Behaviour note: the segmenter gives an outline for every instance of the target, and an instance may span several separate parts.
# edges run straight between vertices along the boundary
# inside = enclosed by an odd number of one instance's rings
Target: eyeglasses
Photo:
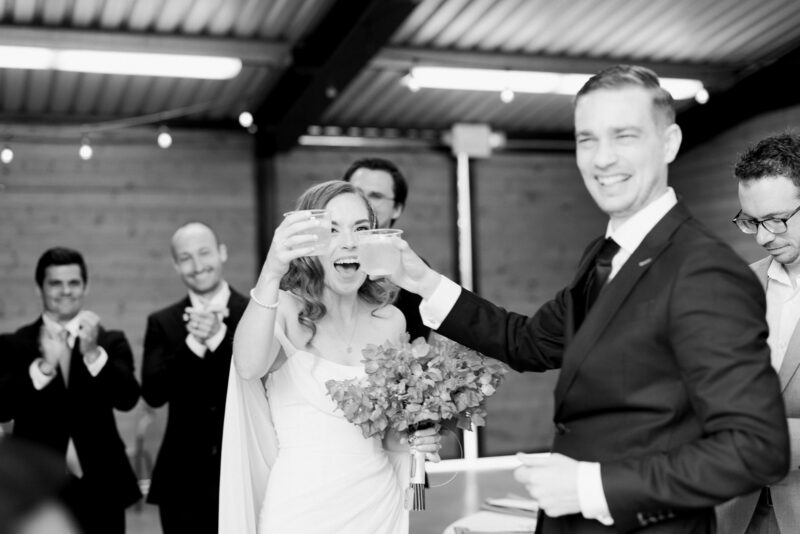
[[[740,218],[741,210],[732,221],[744,234],[757,234],[759,225],[763,226],[767,231],[773,234],[781,234],[786,232],[788,228],[787,221],[800,211],[800,206],[799,206],[785,218],[775,218],[777,217],[762,219],[744,218]]]
[[[393,201],[395,197],[389,197],[379,192],[369,192],[364,194],[370,202]]]

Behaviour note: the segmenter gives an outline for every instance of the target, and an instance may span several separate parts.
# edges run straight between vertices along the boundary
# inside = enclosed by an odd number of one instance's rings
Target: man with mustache
[[[185,298],[149,316],[145,335],[142,377],[142,396],[153,408],[169,403],[168,422],[153,473],[147,501],[158,505],[164,534],[189,533],[217,533],[219,477],[223,419],[234,330],[249,300],[231,288],[223,278],[223,266],[227,259],[227,250],[210,227],[202,222],[190,222],[177,229],[172,238],[171,245],[174,268],[189,292]]]

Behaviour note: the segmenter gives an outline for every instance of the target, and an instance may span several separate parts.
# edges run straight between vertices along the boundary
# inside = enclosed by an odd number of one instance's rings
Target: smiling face
[[[761,220],[769,218],[786,218],[795,210],[800,202],[800,191],[789,178],[782,176],[775,176],[749,180],[740,180],[738,193],[741,207],[741,217]],[[778,262],[788,267],[800,267],[800,215],[795,215],[787,221],[787,231],[780,234],[773,234],[760,225],[757,232],[754,236],[758,244],[765,248],[770,255]]]
[[[326,206],[331,213],[333,238],[327,255],[319,257],[325,276],[325,286],[336,293],[341,294],[355,294],[366,279],[366,274],[360,269],[356,239],[356,232],[370,229],[369,214],[367,206],[363,198],[353,193],[343,193],[330,200]]]
[[[680,145],[681,135],[679,126],[655,115],[651,92],[641,87],[631,87],[595,90],[579,97],[575,107],[576,159],[586,187],[597,204],[611,219],[616,228],[664,193],[667,188],[667,165],[674,160]]]
[[[369,200],[378,219],[378,228],[389,228],[402,212],[403,206],[395,201],[394,182],[390,173],[384,170],[363,167],[356,170],[349,179],[352,184],[363,191]]]
[[[43,281],[39,293],[42,299],[44,311],[58,322],[63,323],[67,322],[76,316],[82,308],[87,287],[83,280],[80,266],[76,264],[54,265],[46,268]]]
[[[197,223],[191,223],[179,229],[174,235],[172,241],[172,247],[174,266],[187,288],[202,296],[211,296],[221,287],[223,265],[227,259],[227,254],[225,246],[217,243],[215,235],[207,226]]]

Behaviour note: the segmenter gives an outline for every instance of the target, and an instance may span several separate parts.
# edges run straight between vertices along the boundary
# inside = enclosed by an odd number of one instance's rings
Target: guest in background
[[[63,461],[63,469],[69,469],[70,479],[65,495],[65,501],[86,534],[111,534],[125,532],[125,508],[141,498],[138,484],[116,426],[114,410],[129,411],[139,400],[140,389],[134,375],[133,355],[123,332],[104,329],[97,314],[83,308],[88,289],[86,263],[79,252],[68,248],[56,247],[48,250],[41,256],[36,267],[35,278],[44,311],[36,321],[3,338],[0,348],[0,421],[14,420],[13,435],[51,448]]]
[[[399,284],[424,296],[422,315],[427,324],[449,338],[510,364],[517,371],[561,370],[555,392],[554,421],[557,431],[550,456],[523,458],[515,474],[541,506],[538,528],[541,533],[715,533],[714,505],[785,477],[789,464],[789,439],[778,379],[770,363],[763,292],[755,276],[728,246],[697,222],[668,185],[668,164],[675,159],[683,136],[675,120],[674,101],[652,70],[619,64],[591,77],[577,94],[574,107],[577,164],[588,192],[609,218],[606,231],[586,248],[574,280],[530,317],[509,312],[456,285],[424,265],[401,240],[404,270],[391,277]]]
[[[397,166],[391,161],[380,158],[365,158],[355,161],[345,172],[343,179],[350,182],[364,193],[376,215],[378,228],[391,228],[403,212],[405,207],[408,191],[407,181]],[[411,340],[421,337],[427,339],[430,333],[430,328],[424,325],[419,313],[420,297],[401,288],[394,304],[403,314],[406,320],[406,327]]]
[[[185,298],[149,316],[145,335],[142,378],[142,395],[153,408],[169,403],[167,425],[154,469],[147,501],[158,505],[164,534],[217,533],[220,454],[228,375],[231,361],[233,334],[249,300],[230,287],[223,277],[223,267],[227,259],[227,250],[210,227],[202,222],[190,222],[177,229],[172,238],[171,249],[175,269],[189,293]]]
[[[742,232],[752,235],[758,244],[765,248],[770,255],[751,265],[766,291],[767,306],[766,317],[769,328],[768,344],[771,350],[771,362],[778,374],[787,414],[791,451],[791,470],[784,479],[760,490],[725,503],[717,508],[719,531],[728,534],[787,534],[800,532],[800,371],[800,250],[800,217],[795,217],[800,209],[800,135],[787,133],[763,139],[740,156],[734,170],[741,208],[734,221]]]
[[[38,444],[13,437],[0,438],[0,532],[7,534],[79,534],[79,530],[70,512],[66,509],[62,493],[67,486],[68,478],[61,459],[50,450]]]

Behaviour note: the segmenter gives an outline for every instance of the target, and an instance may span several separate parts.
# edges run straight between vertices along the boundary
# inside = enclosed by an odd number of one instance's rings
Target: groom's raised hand
[[[400,265],[397,269],[389,278],[393,283],[410,292],[418,294],[424,298],[428,298],[433,293],[439,282],[441,275],[432,269],[413,251],[405,240],[397,239],[395,241],[396,246],[401,252],[401,260]]]

